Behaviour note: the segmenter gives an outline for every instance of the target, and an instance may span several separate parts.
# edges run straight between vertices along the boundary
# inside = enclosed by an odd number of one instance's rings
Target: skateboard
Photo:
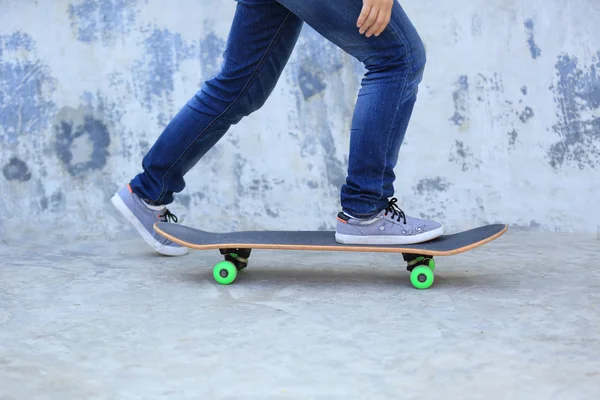
[[[473,250],[501,236],[508,230],[508,226],[503,224],[491,224],[457,233],[444,235],[426,242],[408,245],[353,245],[336,243],[334,231],[253,231],[222,233],[207,232],[184,225],[162,222],[157,222],[154,226],[155,231],[162,236],[185,247],[197,250],[218,249],[225,259],[213,267],[213,276],[217,283],[227,285],[235,281],[239,272],[246,269],[251,249],[332,251],[401,253],[410,273],[410,281],[416,289],[427,289],[434,283],[435,256],[450,256]]]

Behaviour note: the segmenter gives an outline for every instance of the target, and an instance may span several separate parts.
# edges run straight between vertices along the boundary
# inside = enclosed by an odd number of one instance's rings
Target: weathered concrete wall
[[[406,212],[438,218],[452,230],[486,222],[505,221],[515,226],[548,230],[596,232],[600,227],[600,3],[596,0],[465,0],[460,2],[404,0],[403,4],[420,32],[428,49],[428,64],[415,111],[397,169],[397,194]],[[223,0],[179,0],[166,3],[158,0],[67,0],[28,2],[4,0],[0,5],[0,229],[6,234],[16,227],[38,223],[76,224],[78,233],[97,231],[113,233],[125,226],[116,218],[108,200],[114,191],[140,170],[141,158],[175,112],[198,88],[200,83],[218,70],[235,3]],[[188,186],[171,209],[185,222],[214,230],[259,228],[332,228],[339,205],[338,193],[345,176],[350,121],[363,67],[306,27],[281,81],[264,108],[233,128],[187,177]]]

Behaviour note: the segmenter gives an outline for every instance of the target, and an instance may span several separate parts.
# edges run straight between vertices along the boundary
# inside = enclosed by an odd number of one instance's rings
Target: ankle
[[[162,210],[166,207],[163,205],[157,205],[150,201],[149,200],[141,199],[143,204],[149,209],[151,210],[158,211]]]

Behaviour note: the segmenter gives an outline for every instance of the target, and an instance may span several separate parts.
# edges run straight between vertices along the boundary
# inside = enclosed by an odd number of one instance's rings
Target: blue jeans
[[[143,160],[143,171],[130,182],[133,191],[151,204],[170,204],[173,200],[173,193],[181,192],[185,188],[184,176],[227,131],[231,126],[261,107],[274,88],[293,50],[305,22],[324,37],[364,64],[366,71],[358,96],[352,121],[347,179],[341,190],[342,210],[355,217],[368,217],[387,207],[389,198],[394,194],[394,169],[416,98],[425,63],[425,51],[421,39],[400,5],[395,1],[390,23],[379,37],[360,35],[356,24],[362,5],[362,0],[239,0],[226,46],[223,65],[218,75],[204,83],[201,88],[173,118]]]

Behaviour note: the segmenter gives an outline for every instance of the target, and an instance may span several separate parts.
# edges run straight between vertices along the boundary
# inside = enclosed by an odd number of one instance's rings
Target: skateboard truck
[[[412,272],[416,267],[421,265],[429,267],[433,271],[435,268],[435,261],[432,256],[425,255],[413,254],[403,253],[403,258],[407,263],[407,271]]]
[[[220,253],[224,256],[225,261],[228,261],[234,264],[237,270],[240,271],[244,270],[247,266],[249,257],[252,249],[241,249],[227,248],[225,249],[219,249]]]

